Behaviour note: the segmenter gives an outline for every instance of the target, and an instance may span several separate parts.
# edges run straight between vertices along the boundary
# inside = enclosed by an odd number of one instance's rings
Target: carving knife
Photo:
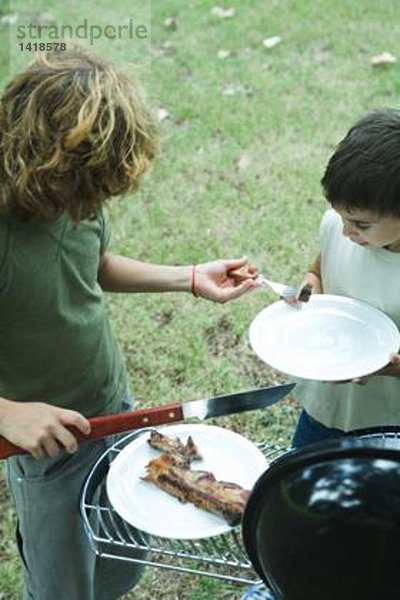
[[[294,388],[295,384],[291,383],[247,391],[187,402],[181,404],[177,403],[153,408],[148,408],[115,414],[90,418],[91,431],[87,436],[75,429],[71,430],[79,442],[96,439],[130,430],[182,421],[187,419],[196,418],[201,420],[265,408],[274,404],[284,397]],[[26,453],[23,449],[13,444],[4,438],[0,437],[0,460],[16,454]]]

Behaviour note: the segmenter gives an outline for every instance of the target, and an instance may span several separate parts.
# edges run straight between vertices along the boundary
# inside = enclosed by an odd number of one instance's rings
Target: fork
[[[256,280],[263,285],[273,290],[277,294],[281,297],[287,300],[290,298],[295,298],[298,292],[298,288],[273,281],[269,279],[263,275],[257,273],[257,270],[254,266],[251,271],[247,269],[246,272],[242,272],[243,268],[230,271],[231,276],[232,275],[240,281],[243,281],[249,278]]]
[[[265,277],[265,276],[261,274],[256,278],[262,285],[269,288],[277,294],[283,298],[296,297],[298,290],[296,287],[276,282]]]

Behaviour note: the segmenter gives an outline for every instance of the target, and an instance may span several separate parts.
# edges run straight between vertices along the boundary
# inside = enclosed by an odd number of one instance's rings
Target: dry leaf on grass
[[[218,58],[222,60],[227,58],[231,56],[231,51],[227,50],[224,50],[222,49],[218,51],[217,56]]]
[[[159,122],[162,122],[170,117],[169,111],[166,109],[162,107],[159,107],[157,110],[157,118]]]
[[[263,43],[264,48],[271,49],[277,45],[282,41],[280,36],[271,36],[273,37],[265,38],[262,43]]]
[[[163,24],[165,28],[171,31],[175,31],[177,29],[178,25],[177,20],[175,17],[171,16],[166,18],[165,17]]]
[[[244,152],[239,159],[237,163],[237,170],[239,174],[242,174],[248,170],[251,165],[252,161],[252,159],[249,153],[245,152]]]
[[[397,60],[395,56],[389,52],[384,52],[380,54],[373,57],[372,57],[371,61],[371,65],[375,67],[384,66],[386,66],[395,63]]]
[[[0,24],[12,25],[18,22],[18,14],[15,13],[13,14],[4,15],[4,16],[0,18]]]
[[[245,86],[239,83],[234,83],[225,87],[223,91],[223,95],[228,96],[244,95],[248,96],[252,95],[253,91],[249,86]]]
[[[223,19],[230,18],[232,18],[235,14],[235,8],[225,8],[217,6],[214,6],[211,11],[213,15]]]
[[[174,45],[168,40],[157,46],[156,44],[152,45],[151,50],[152,57],[156,59],[159,58],[171,57],[174,54],[175,50]]]

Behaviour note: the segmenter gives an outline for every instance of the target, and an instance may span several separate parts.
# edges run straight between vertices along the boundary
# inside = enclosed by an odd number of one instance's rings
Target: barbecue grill
[[[110,504],[106,492],[106,479],[110,464],[116,458],[123,448],[146,430],[142,429],[124,437],[109,448],[94,465],[86,481],[81,498],[81,512],[85,528],[95,553],[104,558],[123,560],[176,571],[207,576],[244,584],[261,583],[260,579],[253,569],[243,545],[241,527],[237,526],[228,533],[198,540],[174,540],[152,536],[139,532],[120,517]],[[276,445],[263,443],[257,445],[269,462],[284,454],[285,449]],[[143,558],[132,557],[132,551],[143,551]]]
[[[293,534],[289,532],[276,533],[270,523],[276,523],[289,507],[288,515],[296,526],[305,526],[303,543],[307,545],[307,536],[310,532],[306,512],[299,518],[301,511],[290,512],[290,503],[281,495],[276,502],[272,499],[281,482],[289,481],[292,473],[300,473],[304,466],[312,473],[314,466],[318,481],[318,469],[325,464],[328,483],[334,466],[346,460],[361,465],[365,465],[366,473],[370,473],[375,497],[386,493],[385,482],[382,488],[374,483],[381,469],[385,480],[385,468],[380,467],[387,461],[396,464],[392,480],[392,498],[396,508],[392,519],[400,519],[400,496],[398,482],[400,478],[400,428],[384,427],[355,432],[350,436],[321,444],[314,444],[302,449],[292,451],[273,444],[260,443],[256,444],[270,463],[271,468],[267,469],[257,482],[248,503],[242,526],[237,526],[227,533],[203,539],[183,540],[160,538],[139,532],[118,516],[107,498],[105,485],[110,464],[126,446],[145,430],[136,431],[115,443],[104,453],[93,467],[86,481],[81,498],[81,511],[86,531],[95,553],[105,558],[129,561],[165,569],[217,578],[241,584],[254,585],[266,583],[279,595],[273,568],[268,566],[271,551],[264,544],[270,545],[268,536],[272,535],[272,544],[283,537],[282,544]],[[392,581],[400,562],[396,553],[390,552],[390,562],[381,555],[388,580]],[[396,529],[391,532],[388,545],[397,547],[400,540],[400,530],[397,524]],[[277,574],[287,574],[287,559],[284,557],[285,568],[278,567]],[[370,548],[372,559],[376,544],[365,545],[365,556]],[[399,590],[393,585],[394,596],[386,594],[383,598],[393,600]],[[387,509],[375,503],[376,515]],[[356,496],[356,504],[363,506],[363,496]],[[368,515],[370,505],[367,499],[364,515]],[[321,561],[321,572],[330,561]],[[346,525],[347,517],[344,510],[342,522]],[[339,500],[334,507],[341,511],[341,504]],[[139,550],[141,558],[133,556]],[[274,548],[273,559],[278,555]],[[356,557],[348,560],[364,560]],[[378,526],[375,536],[380,534]],[[300,551],[302,556],[308,552]],[[360,564],[353,563],[359,569]]]

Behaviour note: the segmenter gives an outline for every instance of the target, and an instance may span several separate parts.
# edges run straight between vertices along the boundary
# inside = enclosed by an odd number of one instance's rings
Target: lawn
[[[153,0],[152,4],[137,3],[140,18],[151,26],[151,43],[103,40],[92,48],[113,57],[129,70],[133,57],[161,122],[162,154],[137,195],[113,201],[109,208],[114,229],[112,250],[147,261],[180,264],[247,255],[264,272],[281,281],[298,283],[317,250],[319,221],[326,207],[318,184],[330,153],[355,119],[376,107],[399,106],[400,80],[399,63],[372,67],[370,59],[386,51],[400,57],[397,24],[400,20],[400,4],[395,0],[267,0],[233,0],[219,4],[234,14],[215,11],[215,1]],[[260,363],[249,348],[247,333],[250,322],[265,305],[275,300],[273,295],[261,289],[237,301],[221,306],[193,298],[190,294],[113,296],[108,299],[112,320],[127,359],[133,390],[140,407],[205,397],[286,380]],[[0,2],[2,53],[0,57],[0,86],[10,78],[7,54],[9,27],[5,15],[11,14],[17,23],[33,22],[50,23],[86,18],[90,23],[125,22],[134,15],[135,2],[85,2],[84,16],[78,0],[61,3],[51,0],[14,0],[9,8]],[[150,569],[136,590],[125,598],[134,600],[190,600],[239,599],[242,588],[214,580]],[[291,397],[269,410],[223,420],[223,424],[253,439],[288,445],[299,408]],[[20,579],[13,537],[13,515],[2,484],[0,492],[0,600],[20,599]],[[11,36],[13,72],[27,57],[16,50],[16,38]],[[279,35],[281,41],[269,49],[262,41]]]

